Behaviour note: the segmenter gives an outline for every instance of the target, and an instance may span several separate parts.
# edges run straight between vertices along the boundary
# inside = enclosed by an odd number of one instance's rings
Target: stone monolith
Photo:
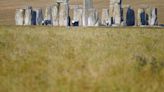
[[[16,25],[24,25],[24,19],[25,13],[25,9],[16,9],[15,20]]]
[[[57,5],[53,5],[52,8],[52,22],[53,26],[59,26],[59,8],[60,4],[55,4]]]
[[[45,12],[44,21],[47,21],[47,23],[45,24],[50,25],[52,24],[52,13],[51,6],[47,7],[46,6]]]
[[[88,18],[89,14],[87,13],[89,13],[88,10],[93,8],[93,1],[91,0],[83,0],[83,26],[87,26],[88,24]]]
[[[98,12],[94,9],[90,9],[88,12],[88,26],[99,26],[99,21]]]
[[[38,8],[34,9],[32,11],[32,25],[41,25],[43,20],[43,16],[42,9]]]
[[[102,16],[101,20],[101,24],[107,26],[112,23],[109,21],[111,21],[110,18],[109,13],[109,9],[103,9],[102,11],[102,15],[101,18]]]
[[[83,9],[82,9],[77,6],[75,6],[73,13],[73,21],[79,22],[77,23],[79,24],[77,25],[82,26],[82,21],[83,13]]]
[[[59,16],[59,25],[62,26],[68,26],[69,23],[70,25],[69,21],[70,23],[69,14],[69,4],[67,3],[60,3],[60,7]]]

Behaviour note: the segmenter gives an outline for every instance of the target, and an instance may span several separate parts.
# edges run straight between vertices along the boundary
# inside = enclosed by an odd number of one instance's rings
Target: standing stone
[[[98,13],[95,9],[91,9],[87,12],[89,12],[88,19],[88,26],[99,26],[99,20]]]
[[[111,22],[109,14],[109,9],[103,9],[102,12],[101,24],[103,25],[107,25],[105,26],[111,25]]]
[[[137,15],[138,26],[146,25],[146,14],[144,9],[143,8],[139,8],[141,9],[138,9],[138,17]]]
[[[82,26],[82,21],[83,13],[83,9],[82,9],[77,6],[75,6],[73,14],[73,20],[74,22],[78,22],[78,25],[81,26]]]
[[[68,26],[70,23],[69,10],[69,4],[67,3],[60,3],[60,7],[59,18],[59,25],[62,26]]]
[[[92,0],[83,0],[83,26],[87,26],[88,24],[88,18],[89,14],[88,16],[88,10],[93,8],[93,4]]]
[[[52,8],[52,22],[53,26],[59,26],[59,4],[55,4],[57,5],[53,5]]]
[[[44,21],[48,22],[45,24],[50,25],[52,24],[52,14],[51,7],[50,6],[46,8],[45,12],[45,16]]]
[[[128,5],[127,6],[123,6],[122,9],[122,20],[126,25],[127,26],[134,26],[135,24],[135,13],[133,9]]]
[[[43,20],[43,16],[42,9],[38,8],[39,9],[33,9],[32,14],[32,25],[41,25]]]
[[[114,6],[114,12],[113,16],[114,24],[119,25],[121,24],[121,9],[120,5],[116,3]]]
[[[15,20],[16,25],[24,25],[24,20],[25,10],[23,9],[16,9]]]
[[[151,20],[150,24],[151,26],[158,25],[157,16],[157,8],[153,8],[152,11],[152,18],[149,20]]]
[[[112,23],[112,24],[119,25],[121,24],[121,8],[122,0],[110,0],[110,5],[109,10],[110,8],[109,13],[111,17]]]
[[[25,8],[25,16],[24,25],[31,25],[31,24],[32,14],[31,16],[32,12],[32,9],[31,8],[27,8],[26,10]]]

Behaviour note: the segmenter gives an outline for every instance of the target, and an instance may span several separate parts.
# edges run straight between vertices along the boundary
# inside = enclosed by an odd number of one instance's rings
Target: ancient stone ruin
[[[16,25],[42,25],[61,26],[154,26],[158,25],[157,16],[157,8],[151,7],[143,7],[139,8],[136,14],[135,13],[132,6],[128,5],[124,5],[122,2],[122,0],[109,0],[109,8],[103,9],[102,8],[101,14],[101,18],[98,11],[93,5],[93,0],[83,0],[83,5],[70,5],[69,0],[55,0],[55,2],[54,4],[47,7],[46,8],[43,15],[43,12],[41,8],[33,8],[30,6],[26,7],[22,9],[16,9],[15,20]],[[72,11],[74,12],[69,12]]]

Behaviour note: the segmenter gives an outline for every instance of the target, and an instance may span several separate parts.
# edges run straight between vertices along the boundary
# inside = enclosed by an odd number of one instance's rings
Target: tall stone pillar
[[[89,11],[88,10],[93,8],[93,1],[91,0],[83,0],[83,26],[87,26],[88,24],[88,13]]]
[[[16,9],[15,20],[16,25],[24,25],[24,19],[25,13],[25,9]]]
[[[24,25],[31,25],[32,23],[32,7],[27,7],[25,10],[25,16]]]
[[[60,4],[58,3],[52,6],[52,22],[53,26],[59,26],[59,8]]]
[[[32,24],[35,25],[41,25],[43,20],[43,16],[42,9],[40,8],[35,8],[37,9],[33,9],[32,12],[33,12],[32,15]]]
[[[110,8],[109,13],[110,17],[111,16],[113,24],[120,25],[121,23],[121,10],[122,0],[110,0],[110,5],[109,10]]]
[[[78,22],[79,26],[82,26],[83,20],[82,22],[83,14],[83,10],[84,9],[80,8],[78,5],[74,7],[73,17],[73,21],[74,21]]]
[[[109,9],[103,9],[102,11],[102,15],[101,18],[102,16],[101,20],[101,24],[107,26],[111,25],[111,20],[109,14]]]

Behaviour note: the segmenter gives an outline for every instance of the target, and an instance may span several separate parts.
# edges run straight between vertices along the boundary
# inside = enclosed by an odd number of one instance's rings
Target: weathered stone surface
[[[32,25],[41,25],[43,20],[43,16],[42,9],[38,8],[37,9],[33,9],[32,14]]]
[[[87,26],[88,24],[88,19],[89,13],[88,15],[88,10],[93,8],[93,1],[91,0],[83,0],[83,26]]]
[[[69,23],[70,25],[69,14],[69,5],[66,3],[60,3],[60,7],[59,16],[59,25],[62,26],[68,26]]]
[[[52,22],[53,26],[59,26],[59,4],[55,4],[57,5],[53,5],[52,8]]]
[[[25,13],[25,9],[16,9],[15,20],[16,25],[24,25],[24,19]]]
[[[98,12],[94,9],[90,9],[89,11],[88,22],[88,26],[98,26],[99,25],[99,21]]]
[[[146,14],[144,9],[143,8],[139,8],[141,9],[138,9],[138,14],[137,18],[138,26],[146,25]]]
[[[57,3],[68,3],[70,1],[68,0],[56,0]]]
[[[109,17],[110,19],[109,13],[109,9],[103,9],[102,12],[101,24],[104,25],[108,26],[109,24]]]
[[[152,12],[151,13],[152,15],[150,20],[152,21],[149,23],[151,26],[158,25],[157,16],[157,8],[152,8]]]
[[[115,4],[114,7],[114,11],[113,18],[114,24],[119,25],[121,24],[121,6],[119,4]]]
[[[44,20],[49,22],[47,23],[51,25],[52,23],[52,13],[51,6],[50,6],[48,7],[47,7],[45,11],[45,15]]]
[[[116,4],[121,4],[122,0],[110,0],[110,4],[113,4],[111,5],[118,3]]]
[[[24,25],[31,25],[32,24],[31,20],[32,22],[32,9],[28,9],[30,8],[26,9],[25,10],[25,16]]]
[[[123,7],[122,8],[122,22],[123,20],[126,24],[126,26],[134,26],[135,24],[135,13],[133,9],[128,5]]]
[[[77,25],[82,26],[82,21],[83,13],[83,9],[82,9],[77,6],[75,6],[73,14],[73,21],[79,22],[77,23],[79,24]]]

